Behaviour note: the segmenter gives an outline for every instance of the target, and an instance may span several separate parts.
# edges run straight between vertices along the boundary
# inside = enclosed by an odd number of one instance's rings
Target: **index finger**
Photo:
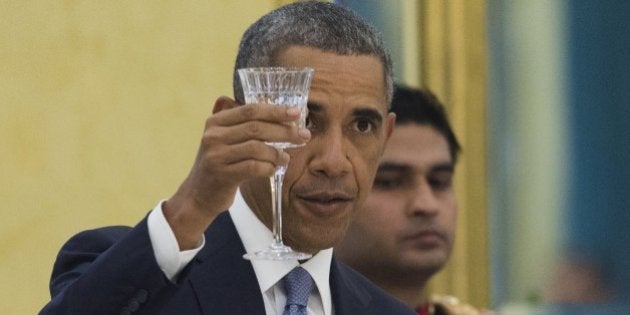
[[[218,125],[225,126],[229,126],[243,123],[249,121],[257,120],[271,122],[284,122],[293,121],[299,118],[300,113],[298,108],[292,107],[280,106],[269,104],[248,104],[244,105],[241,105],[217,112],[214,116],[214,120]]]

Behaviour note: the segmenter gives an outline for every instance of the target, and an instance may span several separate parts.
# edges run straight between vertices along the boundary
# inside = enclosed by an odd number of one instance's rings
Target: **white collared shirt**
[[[286,294],[280,280],[296,266],[301,266],[312,276],[317,290],[312,290],[308,304],[308,314],[334,315],[329,280],[330,268],[332,256],[332,247],[319,252],[310,259],[300,265],[296,260],[284,261],[251,260],[257,278],[260,290],[262,292],[265,308],[267,314],[282,314],[286,299]],[[176,239],[162,212],[162,200],[149,215],[148,222],[149,235],[158,264],[167,277],[173,281],[177,275],[194,257],[205,245],[205,238],[200,246],[194,249],[180,252]],[[272,242],[273,238],[271,231],[260,221],[245,202],[239,190],[229,212],[247,252],[254,252],[267,247]]]

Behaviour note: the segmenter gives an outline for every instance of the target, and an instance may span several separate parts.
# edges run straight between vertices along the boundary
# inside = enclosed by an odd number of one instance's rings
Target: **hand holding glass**
[[[307,114],[307,98],[314,69],[308,68],[260,67],[262,68],[251,68],[239,69],[238,72],[242,86],[246,104],[266,103],[281,106],[299,108],[300,116],[296,123],[298,128],[304,128]],[[277,166],[274,175],[270,177],[272,198],[273,230],[273,242],[268,248],[252,253],[247,253],[243,257],[247,259],[290,260],[296,259],[301,260],[311,258],[310,254],[293,251],[290,247],[283,244],[282,237],[282,183],[287,166]],[[266,142],[279,150],[301,146],[287,142]]]

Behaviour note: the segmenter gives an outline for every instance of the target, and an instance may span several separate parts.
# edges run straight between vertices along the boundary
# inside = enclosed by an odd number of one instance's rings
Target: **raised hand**
[[[164,204],[164,213],[178,241],[181,250],[193,248],[198,245],[204,231],[217,215],[228,208],[233,201],[238,185],[244,181],[258,177],[267,177],[273,174],[277,165],[287,165],[290,155],[264,143],[267,142],[281,142],[304,143],[310,139],[310,132],[306,129],[299,130],[292,124],[286,123],[299,119],[299,112],[295,109],[264,104],[240,105],[228,97],[220,97],[215,103],[213,114],[206,121],[205,128],[196,159],[190,172],[173,197]]]

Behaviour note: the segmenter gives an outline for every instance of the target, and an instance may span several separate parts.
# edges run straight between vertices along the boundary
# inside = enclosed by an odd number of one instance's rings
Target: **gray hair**
[[[240,43],[233,76],[233,86],[235,99],[238,103],[245,104],[237,69],[241,68],[252,67],[274,66],[274,59],[279,52],[292,45],[306,46],[341,55],[373,55],[379,58],[383,66],[387,105],[389,108],[393,93],[393,74],[391,58],[380,36],[371,26],[355,13],[349,9],[331,3],[311,1],[293,3],[282,7],[271,12],[262,17],[248,28],[244,34]]]

